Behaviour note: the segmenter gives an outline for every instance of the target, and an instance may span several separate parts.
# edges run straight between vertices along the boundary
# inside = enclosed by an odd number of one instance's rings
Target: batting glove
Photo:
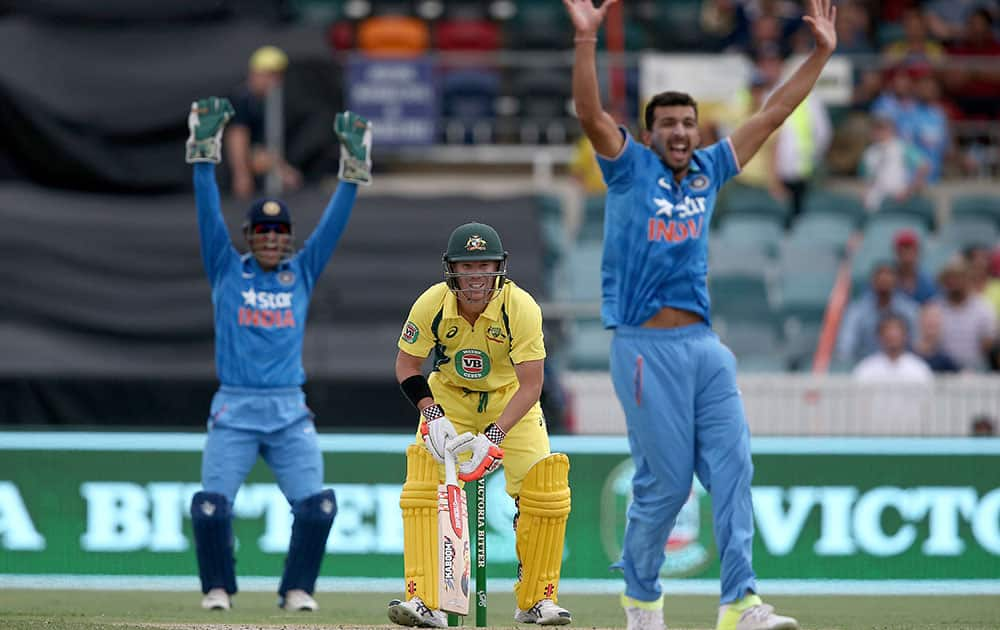
[[[363,117],[349,111],[337,114],[334,125],[335,132],[340,142],[341,156],[338,178],[342,181],[365,185],[370,185],[372,181],[371,172],[372,165],[371,156],[372,139],[371,130],[371,123]]]
[[[483,432],[476,435],[465,433],[450,441],[448,445],[448,451],[454,456],[466,451],[472,452],[472,456],[469,460],[460,464],[458,476],[460,480],[467,482],[475,481],[494,471],[502,465],[504,452],[500,445],[507,434],[494,423],[490,423]]]
[[[221,137],[225,126],[236,112],[227,98],[210,97],[193,102],[188,118],[189,136],[186,143],[186,159],[187,163],[204,162],[218,163],[221,159]]]
[[[443,408],[438,404],[433,404],[423,409],[421,413],[424,417],[424,421],[419,428],[426,446],[434,458],[440,463],[445,463],[446,442],[457,437],[457,432],[449,419],[445,416]]]

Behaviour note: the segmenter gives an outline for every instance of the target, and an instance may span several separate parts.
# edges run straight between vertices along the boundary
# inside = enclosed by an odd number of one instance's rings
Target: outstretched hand
[[[221,158],[221,136],[226,125],[233,116],[235,112],[229,100],[225,98],[215,97],[208,97],[192,102],[188,117],[189,136],[186,145],[186,159],[187,163],[206,162],[218,163]]]
[[[599,28],[610,6],[615,4],[618,0],[604,0],[599,7],[594,7],[591,0],[563,0],[577,34],[596,35]]]
[[[831,53],[836,49],[837,37],[835,27],[837,9],[833,4],[832,0],[810,0],[808,14],[802,18],[809,25],[815,39],[817,48]]]

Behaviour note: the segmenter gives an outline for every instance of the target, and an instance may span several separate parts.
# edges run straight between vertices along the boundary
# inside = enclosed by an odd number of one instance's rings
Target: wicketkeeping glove
[[[446,441],[455,439],[457,435],[455,428],[444,414],[443,408],[437,404],[432,404],[421,411],[425,421],[421,423],[420,431],[427,448],[435,459],[440,463],[444,463],[446,448]]]
[[[338,177],[343,181],[370,186],[372,180],[371,173],[372,162],[371,157],[372,140],[371,129],[371,123],[363,117],[349,111],[337,114],[334,125],[334,130],[340,142],[341,152],[340,166]]]
[[[218,163],[221,158],[221,138],[224,128],[235,112],[229,100],[225,98],[215,97],[209,97],[192,103],[188,119],[188,125],[190,134],[186,143],[186,159],[187,163],[204,162]]]
[[[448,451],[454,456],[469,450],[473,454],[469,460],[460,464],[458,476],[460,480],[468,482],[477,480],[489,473],[494,471],[502,465],[504,451],[500,446],[505,436],[505,432],[494,423],[490,423],[483,432],[476,435],[465,433],[451,440],[448,444]]]

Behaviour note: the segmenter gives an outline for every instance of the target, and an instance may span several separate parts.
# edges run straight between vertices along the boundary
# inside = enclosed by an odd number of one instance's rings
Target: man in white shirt
[[[907,324],[900,316],[890,315],[881,320],[878,330],[881,350],[863,359],[854,369],[853,376],[858,382],[868,382],[917,383],[928,384],[933,381],[932,371],[924,360],[906,349]]]
[[[853,370],[854,380],[859,383],[857,412],[858,428],[866,433],[883,434],[898,434],[908,432],[910,427],[920,424],[929,418],[928,402],[933,380],[933,373],[925,361],[906,349],[907,325],[903,318],[893,315],[888,315],[880,321],[878,330],[881,350],[863,359]]]

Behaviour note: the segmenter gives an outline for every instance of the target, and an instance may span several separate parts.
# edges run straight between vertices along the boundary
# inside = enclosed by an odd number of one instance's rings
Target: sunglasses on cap
[[[290,224],[285,223],[257,223],[252,226],[252,232],[259,235],[274,232],[278,234],[285,235],[289,234],[291,230]]]

